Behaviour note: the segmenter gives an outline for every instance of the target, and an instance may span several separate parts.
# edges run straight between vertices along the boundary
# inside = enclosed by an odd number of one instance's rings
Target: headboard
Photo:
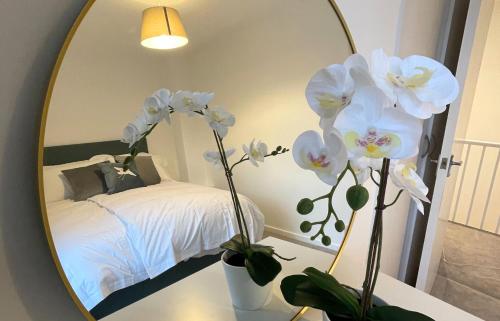
[[[129,152],[127,144],[117,140],[115,141],[110,141],[87,143],[70,145],[52,146],[44,148],[43,161],[43,166],[53,165],[57,165],[84,160],[89,160],[92,156],[102,154],[116,155],[125,154]],[[148,152],[147,142],[142,142],[138,147],[139,152]]]

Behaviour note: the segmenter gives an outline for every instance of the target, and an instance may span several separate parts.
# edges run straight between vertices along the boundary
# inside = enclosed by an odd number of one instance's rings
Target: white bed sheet
[[[114,216],[94,203],[85,201],[75,202],[69,200],[47,203],[47,209],[50,228],[58,256],[70,284],[86,309],[91,309],[113,292],[145,280],[148,276],[140,258],[134,253],[134,249],[129,242],[123,224]]]
[[[127,234],[141,259],[149,277],[153,278],[184,260],[209,253],[236,234],[238,230],[231,197],[228,191],[197,185],[172,181],[163,181],[162,183],[142,188],[134,189],[111,195],[97,195],[89,199],[116,216],[125,226]],[[261,239],[264,231],[264,216],[253,202],[244,196],[240,196],[240,200],[252,241],[257,241]]]

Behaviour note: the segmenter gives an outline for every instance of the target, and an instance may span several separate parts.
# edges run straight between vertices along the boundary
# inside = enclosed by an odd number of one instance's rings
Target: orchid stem
[[[389,207],[394,205],[398,200],[404,191],[404,189],[401,189],[398,193],[394,200],[390,203],[386,205],[384,205],[384,209],[388,208]]]

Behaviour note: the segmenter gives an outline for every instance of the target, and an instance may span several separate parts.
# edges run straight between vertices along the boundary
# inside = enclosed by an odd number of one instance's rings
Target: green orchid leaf
[[[273,280],[278,275],[282,268],[280,263],[271,255],[270,255],[264,251],[255,251],[251,249],[247,249],[245,257],[245,265],[253,281],[260,286],[264,286]]]
[[[275,252],[273,247],[259,244],[251,244],[250,247],[254,252],[261,252],[270,256],[271,256],[276,253]]]
[[[349,310],[351,315],[360,316],[361,312],[361,308],[356,296],[344,287],[331,275],[327,273],[322,272],[312,267],[304,269],[304,272],[309,278],[312,283],[331,294]]]
[[[332,314],[350,316],[352,315],[349,309],[344,304],[335,297],[312,282],[308,276],[304,275],[292,275],[284,278],[280,284],[281,291],[286,301],[290,304],[296,306],[306,306],[322,310]]]
[[[359,210],[364,207],[364,205],[368,202],[369,198],[369,193],[367,189],[361,185],[354,185],[349,188],[346,193],[346,199],[350,207],[355,211]]]
[[[233,251],[237,253],[244,254],[245,256],[245,248],[242,237],[239,233],[238,235],[236,235],[228,241],[222,244],[220,247],[224,249]]]
[[[414,321],[434,321],[434,319],[417,312],[406,310],[402,308],[395,306],[382,306],[378,307],[374,307],[369,310],[367,315],[370,321],[399,321],[403,320]]]
[[[281,256],[277,253],[276,252],[273,247],[259,244],[251,244],[250,247],[254,252],[260,252],[264,253],[268,255],[274,255],[279,258],[286,261],[291,261],[296,259],[295,257],[291,258],[286,258],[282,256]]]

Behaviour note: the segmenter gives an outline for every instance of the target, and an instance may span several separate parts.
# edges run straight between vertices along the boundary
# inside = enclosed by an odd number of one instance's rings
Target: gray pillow
[[[102,194],[107,192],[107,187],[101,170],[100,165],[106,163],[100,163],[84,167],[76,168],[62,171],[63,174],[70,186],[72,193],[69,198],[75,201],[82,201],[88,199],[88,198],[98,194]]]
[[[157,184],[161,182],[161,178],[155,166],[151,156],[136,156],[134,163],[129,165],[133,171],[138,173],[140,177],[143,181],[146,186],[153,185]],[[116,156],[115,159],[118,163],[124,163],[126,156]]]
[[[123,172],[123,164],[111,163],[104,164],[100,163],[102,164],[98,164],[101,170],[105,180],[107,188],[107,194],[112,194],[122,192],[127,190],[146,186],[140,176],[136,173],[129,170],[127,172]]]

